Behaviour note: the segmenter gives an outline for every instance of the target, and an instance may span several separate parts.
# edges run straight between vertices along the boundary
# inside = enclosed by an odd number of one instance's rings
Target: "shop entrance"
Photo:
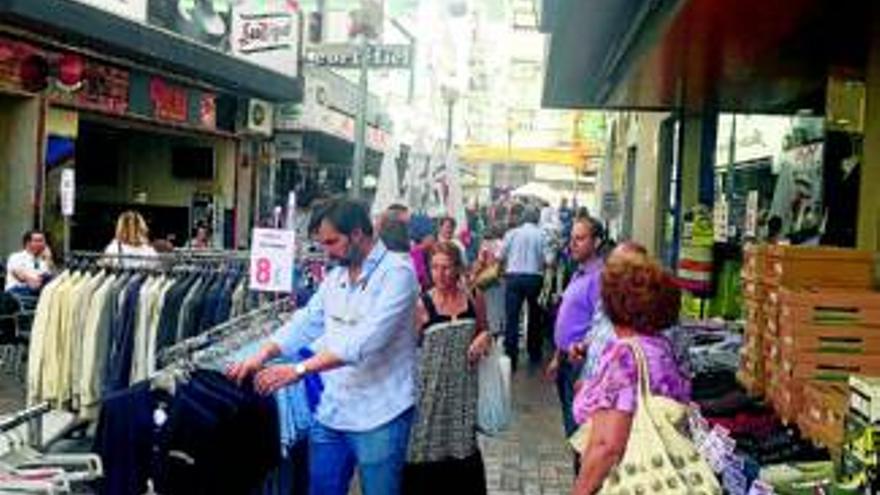
[[[177,247],[184,247],[193,234],[196,223],[206,224],[213,230],[215,247],[222,248],[229,237],[224,231],[233,227],[228,221],[234,206],[235,187],[234,170],[235,145],[233,139],[165,130],[137,123],[115,122],[98,117],[81,116],[74,160],[77,178],[77,210],[72,224],[71,246],[78,250],[101,250],[113,238],[116,218],[123,210],[132,209],[141,213],[147,221],[152,239],[168,239]]]

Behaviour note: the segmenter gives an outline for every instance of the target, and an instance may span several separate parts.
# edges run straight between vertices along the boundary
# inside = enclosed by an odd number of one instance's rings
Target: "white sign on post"
[[[295,245],[295,232],[291,230],[258,228],[253,230],[251,249],[250,272],[250,282],[249,286],[251,290],[267,292],[279,292],[290,293],[293,288],[293,276]]]
[[[726,243],[728,240],[728,233],[729,235],[728,225],[729,207],[727,202],[723,199],[715,203],[713,219],[713,225],[714,241],[718,243]]]
[[[758,190],[752,190],[747,194],[745,225],[745,235],[748,237],[753,238],[757,237],[759,199]]]
[[[60,188],[61,211],[63,216],[71,217],[74,213],[75,197],[75,170],[70,168],[66,168],[61,171]]]
[[[285,226],[288,230],[296,230],[296,191],[290,191],[288,196],[287,207],[287,213],[286,217]]]

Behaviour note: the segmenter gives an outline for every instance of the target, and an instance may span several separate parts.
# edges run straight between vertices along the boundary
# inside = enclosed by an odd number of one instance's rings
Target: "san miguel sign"
[[[295,28],[294,17],[287,14],[243,14],[238,15],[237,31],[233,33],[234,37],[235,49],[238,53],[247,54],[285,50],[295,48]]]

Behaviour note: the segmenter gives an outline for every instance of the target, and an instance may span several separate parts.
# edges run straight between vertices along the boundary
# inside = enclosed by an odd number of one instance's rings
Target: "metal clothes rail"
[[[190,361],[196,353],[228,339],[237,334],[241,335],[245,329],[258,327],[270,319],[274,318],[280,321],[283,316],[293,310],[293,301],[289,298],[283,298],[264,305],[221,324],[199,335],[190,338],[168,347],[160,352],[157,359],[160,370],[181,361]],[[252,336],[254,332],[246,332],[243,336]],[[261,332],[265,329],[256,328],[255,331]]]

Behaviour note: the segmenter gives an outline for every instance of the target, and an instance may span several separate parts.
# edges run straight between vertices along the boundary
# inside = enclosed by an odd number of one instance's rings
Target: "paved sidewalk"
[[[562,429],[561,414],[554,384],[544,382],[537,370],[523,369],[514,376],[513,386],[515,419],[511,429],[497,438],[481,437],[481,444],[486,466],[489,495],[569,495],[574,478],[572,454],[566,445]]]

